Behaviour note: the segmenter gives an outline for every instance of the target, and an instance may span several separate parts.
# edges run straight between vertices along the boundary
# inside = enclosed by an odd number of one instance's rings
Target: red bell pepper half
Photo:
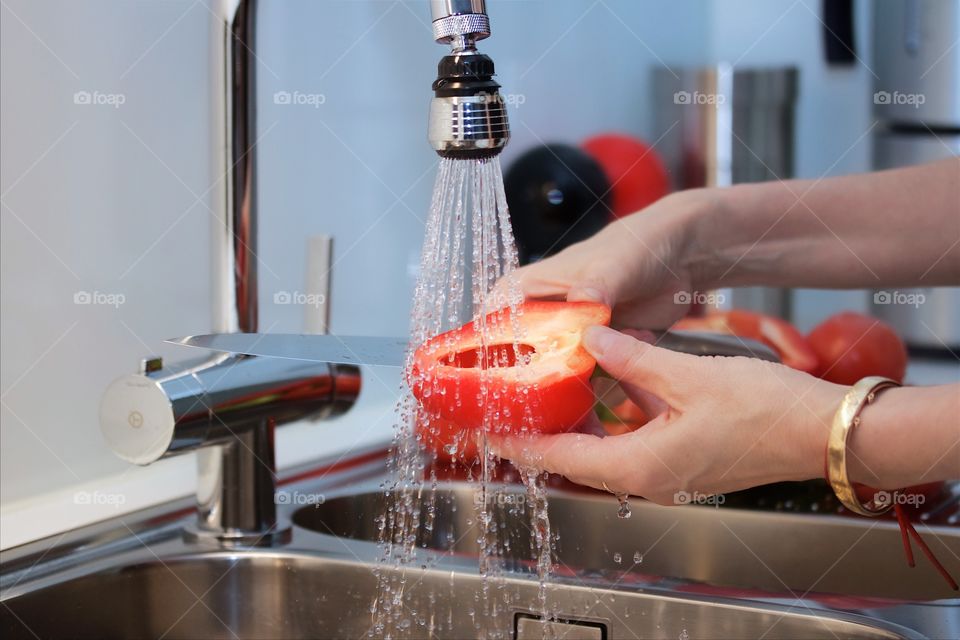
[[[495,432],[516,434],[530,432],[556,433],[574,429],[592,410],[595,398],[589,381],[597,362],[581,345],[582,334],[589,325],[609,325],[611,309],[599,303],[528,301],[518,307],[516,313],[503,309],[431,339],[416,351],[410,379],[411,388],[426,414],[455,422],[462,427],[485,428]]]

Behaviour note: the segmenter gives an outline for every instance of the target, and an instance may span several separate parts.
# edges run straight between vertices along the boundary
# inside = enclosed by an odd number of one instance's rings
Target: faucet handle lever
[[[307,242],[307,271],[306,275],[307,303],[304,308],[304,323],[305,333],[312,334],[328,334],[330,329],[330,295],[332,280],[333,254],[333,236],[324,234],[310,237]]]

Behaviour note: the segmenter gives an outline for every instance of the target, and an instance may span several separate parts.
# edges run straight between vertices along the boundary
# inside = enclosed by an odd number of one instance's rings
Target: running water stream
[[[498,433],[502,415],[499,401],[504,391],[503,376],[490,376],[490,369],[516,362],[512,370],[518,376],[527,357],[521,351],[520,305],[523,296],[513,274],[518,264],[498,157],[483,160],[441,159],[428,218],[412,312],[410,342],[398,409],[398,421],[390,465],[390,479],[383,487],[387,509],[379,519],[381,557],[378,572],[378,596],[372,607],[371,638],[419,637],[436,631],[450,615],[471,615],[478,637],[496,637],[511,627],[498,620],[498,614],[510,615],[510,604],[520,604],[547,617],[546,583],[552,568],[552,544],[544,475],[528,469],[520,472],[527,493],[503,493],[495,483],[498,461],[487,448],[486,433]],[[477,320],[482,348],[477,352],[480,381],[479,398],[453,391],[456,402],[478,402],[483,409],[483,424],[448,445],[445,453],[453,457],[474,443],[480,450],[480,464],[471,468],[469,477],[475,485],[475,512],[468,524],[474,524],[480,553],[479,564],[483,587],[479,599],[445,615],[411,611],[405,605],[404,590],[415,571],[433,566],[442,553],[425,551],[422,540],[435,537],[439,495],[436,457],[420,442],[425,434],[437,435],[444,428],[439,419],[424,413],[411,391],[411,383],[424,383],[423,395],[451,393],[446,387],[431,385],[425,373],[414,374],[413,352],[426,341],[472,320]],[[540,603],[511,603],[501,581],[507,565],[535,568],[540,584]],[[531,549],[515,549],[504,521],[507,517],[528,524]],[[533,428],[539,394],[535,384],[523,384],[526,428]],[[505,327],[513,345],[512,357],[502,345]],[[412,375],[425,376],[421,381],[411,380]]]

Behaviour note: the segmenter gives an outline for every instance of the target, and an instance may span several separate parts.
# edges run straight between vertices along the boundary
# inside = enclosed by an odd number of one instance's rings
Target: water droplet
[[[481,345],[513,344],[512,357],[509,349],[480,350],[480,393],[431,382],[441,364],[420,369],[412,375],[413,349],[407,355],[408,384],[420,385],[422,401],[460,409],[475,403],[482,408],[484,431],[497,432],[522,409],[526,431],[536,431],[538,385],[526,383],[518,392],[516,385],[529,358],[521,352],[520,304],[524,298],[516,281],[509,276],[518,264],[498,159],[484,160],[441,160],[426,227],[411,316],[411,344],[414,348],[476,317]],[[555,538],[549,524],[544,476],[533,473],[520,474],[526,487],[526,504],[503,503],[504,494],[487,495],[497,461],[489,454],[482,455],[480,469],[468,471],[468,482],[479,484],[483,502],[467,509],[472,517],[460,519],[455,499],[436,509],[437,481],[431,467],[429,491],[425,484],[428,469],[423,452],[429,450],[431,439],[442,437],[445,431],[433,418],[423,420],[423,406],[414,399],[407,384],[401,384],[401,398],[397,404],[397,427],[388,465],[394,481],[382,487],[386,508],[377,523],[382,561],[377,571],[378,598],[370,637],[408,636],[411,622],[434,629],[433,594],[429,594],[430,611],[405,611],[404,603],[405,567],[435,566],[436,556],[428,553],[426,563],[419,560],[418,549],[437,545],[451,551],[466,532],[480,547],[481,589],[468,615],[476,622],[477,636],[490,636],[486,621],[508,604],[508,593],[498,594],[502,572],[533,558],[539,582],[539,607],[547,619],[546,584],[552,568],[552,547]],[[529,552],[510,543],[505,518],[527,518],[532,534]],[[448,333],[427,351],[432,357],[459,348]],[[469,442],[458,439],[442,444],[443,452],[452,457],[463,450]],[[454,513],[457,524],[469,519],[470,532],[458,525],[443,525],[443,531],[423,536],[450,519],[440,516]],[[447,611],[448,629],[453,627],[453,609]],[[522,404],[510,403],[520,395]]]

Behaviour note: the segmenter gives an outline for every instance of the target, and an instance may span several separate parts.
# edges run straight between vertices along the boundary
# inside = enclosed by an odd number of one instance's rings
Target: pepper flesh
[[[553,433],[572,430],[592,411],[594,396],[589,380],[597,362],[581,345],[582,334],[589,325],[609,325],[611,309],[599,303],[528,301],[518,306],[516,314],[507,307],[432,339],[416,350],[411,377],[411,388],[427,413],[463,426],[504,433],[542,432]]]

